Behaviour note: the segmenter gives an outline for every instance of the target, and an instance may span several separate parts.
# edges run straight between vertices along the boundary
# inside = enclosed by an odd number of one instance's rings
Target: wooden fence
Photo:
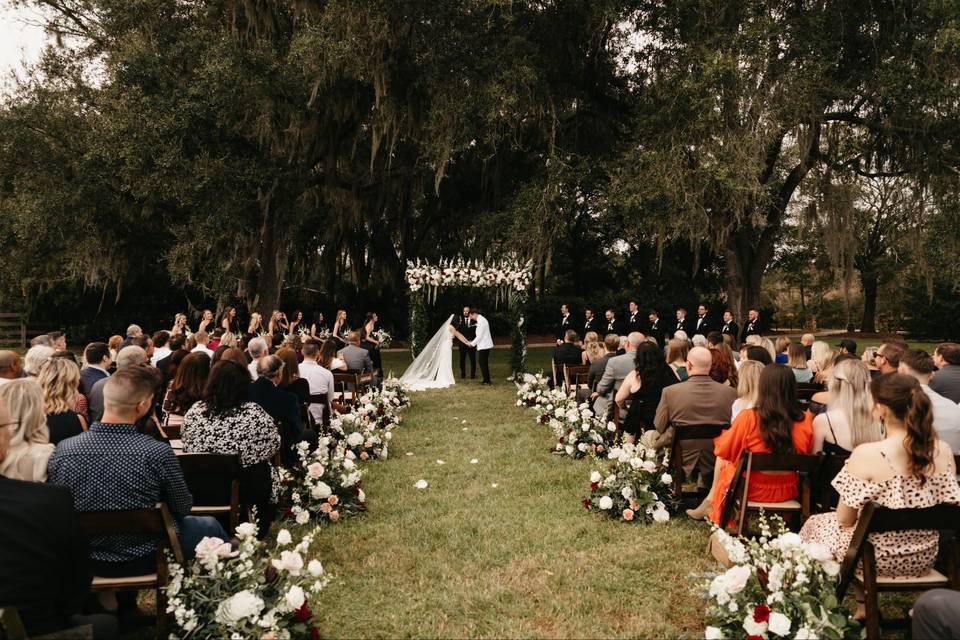
[[[16,313],[0,313],[0,347],[7,348],[16,348],[25,349],[28,344],[27,331],[27,326],[20,314]]]

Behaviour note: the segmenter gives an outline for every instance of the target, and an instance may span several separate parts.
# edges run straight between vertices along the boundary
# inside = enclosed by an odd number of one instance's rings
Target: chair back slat
[[[182,454],[177,457],[187,485],[194,497],[194,505],[206,507],[229,507],[228,531],[234,531],[239,523],[240,507],[240,477],[242,469],[238,455],[204,454]]]
[[[118,535],[158,535],[160,540],[160,547],[170,548],[177,563],[183,563],[183,555],[174,525],[173,517],[165,503],[158,503],[152,508],[121,511],[83,512],[77,513],[81,528],[88,537]]]
[[[838,492],[832,487],[832,481],[843,468],[849,456],[832,454],[823,456],[812,487],[813,493],[813,500],[816,506],[816,511],[825,512],[836,508],[839,500]]]
[[[718,437],[723,431],[729,427],[729,424],[674,424],[674,442],[679,441],[701,439],[710,439]]]
[[[752,460],[750,464],[752,471],[769,472],[780,471],[793,471],[810,476],[814,474],[820,466],[821,456],[802,454],[783,454],[751,453]]]

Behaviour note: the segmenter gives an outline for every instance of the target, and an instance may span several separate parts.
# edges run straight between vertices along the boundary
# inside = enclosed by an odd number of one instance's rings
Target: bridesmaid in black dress
[[[360,332],[361,347],[369,351],[374,368],[378,372],[382,370],[382,363],[378,340],[373,335],[375,331],[378,320],[378,315],[374,312],[368,312]]]

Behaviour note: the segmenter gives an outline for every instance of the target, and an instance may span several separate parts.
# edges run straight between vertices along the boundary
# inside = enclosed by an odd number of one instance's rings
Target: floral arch
[[[453,286],[493,289],[495,296],[495,306],[507,305],[512,334],[511,365],[514,377],[519,376],[525,372],[527,349],[524,317],[529,287],[532,281],[532,264],[509,259],[494,263],[482,263],[457,258],[441,260],[438,265],[418,261],[408,262],[405,274],[411,296],[410,307],[410,342],[413,355],[417,355],[427,341],[428,333],[426,307],[436,302],[438,292],[441,288]]]

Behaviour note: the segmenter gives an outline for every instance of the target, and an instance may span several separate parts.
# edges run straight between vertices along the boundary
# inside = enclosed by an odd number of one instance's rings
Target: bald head
[[[689,352],[687,358],[690,366],[688,371],[689,375],[708,375],[712,364],[712,355],[709,349],[702,347],[694,347]]]
[[[21,360],[18,354],[12,351],[4,350],[0,352],[0,378],[11,379],[15,379],[19,377],[21,370]]]
[[[644,342],[644,337],[641,333],[637,332],[631,332],[627,337],[627,342],[625,348],[627,352],[632,352],[636,351],[637,347]]]
[[[146,351],[141,347],[134,345],[130,345],[120,350],[116,359],[117,369],[144,364],[147,360]]]

